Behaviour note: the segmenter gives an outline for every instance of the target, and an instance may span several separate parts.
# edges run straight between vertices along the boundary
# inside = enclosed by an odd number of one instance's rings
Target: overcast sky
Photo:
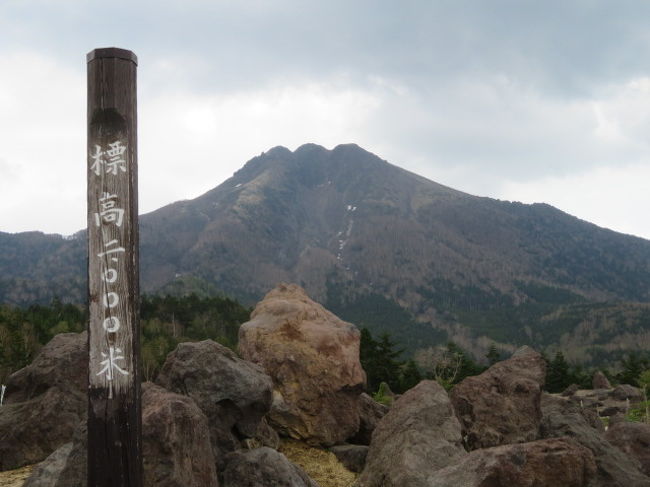
[[[144,213],[180,199],[193,198],[220,184],[252,157],[278,144],[293,149],[310,141],[329,148],[352,141],[392,163],[440,183],[477,195],[527,202],[547,202],[575,216],[618,231],[650,238],[650,4],[647,0],[509,0],[356,1],[222,0],[93,1],[83,0],[0,0],[0,231],[13,232],[32,230],[68,234],[85,227],[86,129],[86,53],[96,47],[115,46],[133,50],[139,58],[139,119],[140,209]]]

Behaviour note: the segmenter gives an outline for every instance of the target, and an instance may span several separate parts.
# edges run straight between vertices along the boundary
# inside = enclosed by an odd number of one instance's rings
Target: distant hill
[[[251,304],[280,281],[299,283],[314,298],[346,318],[377,331],[389,331],[410,351],[452,338],[478,354],[493,341],[505,349],[525,342],[551,350],[559,343],[571,346],[577,359],[600,361],[634,348],[650,348],[647,305],[650,301],[650,241],[603,229],[544,204],[526,205],[473,196],[441,185],[390,164],[355,145],[341,145],[331,150],[309,143],[292,152],[279,146],[254,158],[220,186],[193,200],[177,202],[141,217],[141,273],[143,289],[149,293],[164,289],[218,290]],[[0,301],[18,304],[47,300],[56,294],[63,299],[84,299],[85,238],[82,231],[70,240],[38,233],[0,234]],[[604,310],[621,309],[621,320],[598,318]],[[616,341],[619,329],[625,336],[624,344]]]

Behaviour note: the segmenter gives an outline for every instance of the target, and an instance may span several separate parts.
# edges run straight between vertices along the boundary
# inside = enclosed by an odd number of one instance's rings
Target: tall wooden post
[[[88,83],[88,144],[87,165],[89,320],[88,487],[142,487],[139,334],[139,301],[136,85],[137,58],[132,51],[114,48],[94,49],[87,55]]]

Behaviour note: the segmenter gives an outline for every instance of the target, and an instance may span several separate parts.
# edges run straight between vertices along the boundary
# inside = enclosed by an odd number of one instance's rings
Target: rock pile
[[[399,398],[388,413],[379,422],[373,434],[365,467],[359,479],[359,487],[449,487],[453,486],[474,487],[650,487],[650,478],[643,470],[647,464],[646,428],[635,428],[634,432],[618,432],[612,427],[612,443],[605,437],[602,422],[594,412],[581,407],[569,398],[542,393],[544,365],[540,355],[528,348],[515,353],[512,358],[496,364],[479,376],[467,378],[453,389],[449,401],[445,391],[434,383],[422,382]],[[629,449],[625,452],[615,446],[618,436]]]
[[[527,347],[478,376],[467,378],[449,393],[434,381],[423,381],[396,399],[389,409],[362,392],[365,376],[359,361],[359,332],[309,299],[298,286],[281,285],[266,296],[241,330],[240,356],[213,341],[180,344],[167,358],[155,383],[142,384],[144,481],[147,487],[318,487],[317,483],[278,450],[278,433],[328,448],[352,471],[360,472],[356,487],[560,487],[650,487],[650,425],[617,423],[605,433],[600,417],[586,403],[608,405],[608,401],[630,402],[639,398],[639,390],[628,386],[584,392],[573,388],[566,396],[543,394],[544,362],[540,355]],[[0,408],[0,471],[39,461],[25,487],[86,487],[86,335],[57,335],[31,365],[11,376],[6,405]],[[594,377],[594,384],[605,385],[602,377]]]

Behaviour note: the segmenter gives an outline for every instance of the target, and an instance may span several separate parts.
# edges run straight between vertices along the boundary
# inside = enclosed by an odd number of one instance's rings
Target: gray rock
[[[607,440],[621,450],[629,457],[635,458],[641,464],[641,469],[646,475],[650,476],[650,425],[645,423],[633,422],[618,422],[611,426],[607,431],[605,436]]]
[[[470,449],[482,448],[504,444],[530,441],[537,438],[541,417],[540,400],[542,387],[545,379],[546,363],[541,355],[529,348],[519,349],[510,359],[496,363],[480,375],[467,378],[453,388],[450,397],[457,415],[460,420]]]
[[[74,443],[70,442],[60,447],[56,450],[42,462],[37,465],[28,479],[23,485],[23,487],[56,487],[58,481],[61,473],[67,462]]]
[[[592,378],[592,389],[611,389],[612,387],[607,377],[600,371],[596,371]]]
[[[580,389],[579,385],[574,383],[574,384],[569,385],[564,391],[562,391],[561,395],[566,397],[567,396],[572,396]]]
[[[612,391],[611,396],[620,401],[624,401],[629,400],[631,403],[643,401],[643,395],[642,391],[638,388],[628,384],[623,384],[618,386]]]
[[[352,472],[359,473],[364,469],[369,448],[368,446],[362,445],[338,445],[330,448],[330,450],[345,467]]]
[[[549,439],[537,441],[476,450],[472,452],[458,463],[437,471],[429,477],[427,487],[532,487],[587,487],[596,474],[596,467],[592,451],[569,439]]]
[[[226,467],[223,473],[223,487],[318,487],[317,483],[312,480],[301,468],[292,463],[282,454],[270,448],[264,447],[248,451],[241,450],[228,454],[225,459]]]
[[[267,417],[263,417],[259,424],[255,435],[253,439],[257,443],[256,447],[263,446],[269,447],[273,449],[278,449],[280,445],[280,439],[278,434],[273,427],[270,426],[266,418]]]
[[[58,448],[71,440],[76,426],[87,415],[87,334],[68,333],[55,336],[40,352],[30,365],[12,374],[8,381],[4,404],[0,409],[0,471],[13,469],[42,461]]]
[[[84,420],[76,428],[72,442],[65,444],[58,449],[34,469],[24,485],[30,487],[87,487],[87,436],[86,421]]]
[[[422,381],[399,398],[379,423],[373,434],[364,470],[359,478],[359,486],[364,487],[401,486],[405,487],[428,486],[427,479],[433,472],[450,464],[459,461],[467,454],[462,445],[461,429],[446,392],[439,384],[433,381]]]
[[[87,487],[87,442],[88,434],[86,421],[84,420],[76,428],[72,443],[72,447],[66,462],[54,487]]]
[[[142,413],[144,485],[150,487],[213,487],[218,485],[214,456],[210,442],[208,420],[191,398],[173,393],[151,383],[143,383],[142,391],[143,415]]]
[[[218,487],[213,455],[208,435],[207,419],[193,401],[187,397],[172,393],[150,383],[144,383],[143,388],[143,451],[144,487]],[[27,482],[33,487],[87,487],[87,435],[86,422],[84,421],[77,427],[71,447],[67,445],[58,450],[44,463],[44,468],[36,468]],[[64,448],[69,449],[66,457]]]
[[[605,439],[604,435],[588,423],[577,404],[564,398],[545,394],[542,399],[542,407],[543,417],[540,429],[541,438],[569,437],[593,452],[598,470],[595,478],[588,487],[650,487],[650,479],[641,472],[639,462],[624,454]]]
[[[366,393],[360,394],[360,424],[358,432],[348,440],[349,443],[363,445],[369,445],[371,440],[372,433],[378,423],[390,409],[386,406],[379,403]]]
[[[619,406],[608,406],[604,405],[604,407],[599,411],[599,415],[605,417],[610,417],[615,416],[622,413],[625,413],[625,409],[623,409]]]
[[[223,458],[226,453],[240,448],[244,439],[255,438],[262,418],[270,410],[272,398],[272,381],[259,366],[241,359],[231,350],[211,340],[199,342],[179,344],[175,350],[169,354],[157,378],[156,383],[169,390],[192,398],[208,418],[210,434],[218,469],[223,466]]]

